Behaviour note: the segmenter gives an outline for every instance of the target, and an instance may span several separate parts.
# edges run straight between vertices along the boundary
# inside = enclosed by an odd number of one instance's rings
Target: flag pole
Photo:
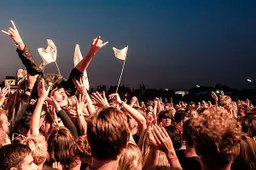
[[[117,86],[115,94],[116,93],[117,93],[120,85],[122,76],[124,69],[126,61],[127,55],[125,59],[126,60],[124,60],[121,72],[121,74],[120,74]]]
[[[61,75],[61,74],[60,70],[56,61],[54,61],[55,64],[57,68],[59,75]]]

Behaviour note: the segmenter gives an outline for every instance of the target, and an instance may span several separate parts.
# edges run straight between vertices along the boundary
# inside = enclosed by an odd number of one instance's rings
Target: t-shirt
[[[201,166],[200,162],[199,157],[196,156],[192,157],[186,157],[185,154],[185,150],[177,150],[176,152],[177,156],[179,159],[181,165],[183,169],[184,170],[201,170]]]

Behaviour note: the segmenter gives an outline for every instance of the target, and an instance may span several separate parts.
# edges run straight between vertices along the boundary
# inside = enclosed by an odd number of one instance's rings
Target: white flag
[[[76,66],[83,58],[82,54],[81,53],[79,44],[76,44],[74,55],[74,60],[73,58],[74,66],[75,68]],[[85,86],[88,91],[89,89],[89,83],[87,74],[86,69],[83,74],[86,79],[85,82]]]
[[[112,48],[114,52],[115,57],[121,60],[125,60],[127,55],[128,50],[128,46],[120,50],[114,47]]]
[[[48,65],[48,64],[56,61],[57,53],[57,49],[55,45],[51,39],[47,39],[47,43],[48,45],[46,49],[42,48],[38,48],[39,55],[41,56],[43,63],[43,65]]]

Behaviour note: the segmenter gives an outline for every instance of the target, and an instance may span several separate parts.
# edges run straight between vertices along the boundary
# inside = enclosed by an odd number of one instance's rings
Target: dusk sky
[[[87,70],[91,86],[106,84],[116,86],[122,66],[122,61],[114,58],[112,47],[123,48],[128,44],[129,48],[126,65],[123,76],[122,83],[135,88],[144,83],[147,87],[183,89],[198,85],[213,85],[218,82],[237,88],[249,88],[253,85],[246,82],[246,78],[250,78],[256,81],[256,0],[250,0],[131,0],[33,0],[2,0],[0,6],[0,29],[7,30],[10,25],[10,19],[14,20],[25,43],[29,46],[37,63],[42,63],[36,48],[47,46],[46,39],[52,39],[57,47],[58,52],[57,61],[63,75],[67,78],[73,66],[73,57],[75,44],[79,44],[83,55],[87,55],[92,39],[99,35],[106,41],[110,43],[98,52]],[[8,36],[0,34],[0,55],[1,59],[0,66],[0,80],[4,80],[7,75],[15,75],[17,68],[24,68],[15,50],[15,46]],[[53,64],[46,66],[46,72],[58,72]]]

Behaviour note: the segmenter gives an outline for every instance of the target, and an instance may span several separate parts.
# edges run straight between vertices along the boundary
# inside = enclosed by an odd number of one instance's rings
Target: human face
[[[171,125],[172,121],[170,118],[163,118],[161,122],[162,122],[163,127],[166,127]]]
[[[35,163],[34,165],[34,160],[31,153],[25,157],[20,167],[20,170],[37,170],[38,168],[38,167]]]
[[[153,120],[153,113],[150,111],[149,111],[146,116],[147,123],[151,123]]]
[[[7,133],[9,132],[9,128],[10,124],[8,121],[8,119],[6,115],[4,113],[1,117],[2,119],[2,123],[3,121],[2,126],[2,130]]]
[[[199,117],[198,116],[198,115],[196,111],[192,111],[191,114],[193,118]]]
[[[68,103],[68,97],[65,91],[64,92],[64,88],[59,88],[61,89],[56,90],[53,95],[54,99],[59,103],[61,107],[64,106],[66,106]]]

